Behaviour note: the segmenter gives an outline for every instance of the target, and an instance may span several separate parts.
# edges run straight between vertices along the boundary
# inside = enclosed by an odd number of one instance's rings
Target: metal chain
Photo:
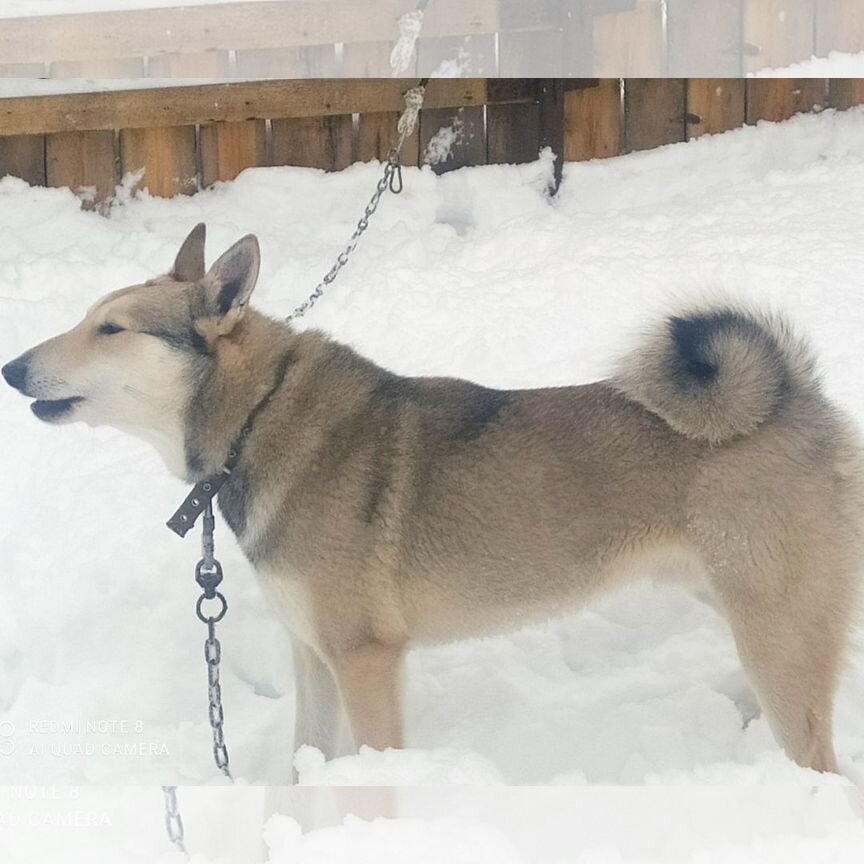
[[[305,301],[298,306],[285,320],[289,322],[302,317],[311,309],[347,263],[350,256],[358,244],[360,238],[369,226],[369,220],[376,211],[382,198],[388,189],[394,194],[399,194],[403,189],[401,158],[401,152],[407,139],[413,132],[417,125],[419,114],[425,95],[425,86],[427,78],[417,86],[404,93],[405,107],[398,121],[396,142],[389,152],[383,173],[346,247],[338,256],[334,265],[317,285]]]
[[[179,810],[175,786],[162,786],[165,806],[165,825],[169,839],[173,846],[185,856],[189,856],[184,844],[185,837],[183,821]]]
[[[196,615],[208,628],[208,634],[204,644],[204,655],[207,666],[208,684],[208,716],[213,734],[213,755],[216,766],[228,779],[233,779],[229,767],[229,755],[223,731],[224,715],[220,678],[221,644],[216,635],[216,624],[224,618],[228,608],[227,599],[217,589],[223,578],[221,563],[214,558],[214,542],[215,520],[211,501],[204,510],[202,545],[202,558],[196,567],[195,580],[203,590],[196,604]],[[206,615],[202,605],[209,600],[218,600],[219,608],[215,615]]]

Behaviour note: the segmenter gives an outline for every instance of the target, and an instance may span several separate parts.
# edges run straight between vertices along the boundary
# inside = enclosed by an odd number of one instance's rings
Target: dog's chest
[[[318,628],[315,616],[310,592],[303,580],[285,571],[266,566],[255,567],[256,575],[263,592],[279,618],[293,636],[311,647],[315,647],[318,642]]]

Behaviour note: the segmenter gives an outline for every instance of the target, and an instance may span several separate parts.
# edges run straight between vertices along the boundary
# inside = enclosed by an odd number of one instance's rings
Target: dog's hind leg
[[[346,749],[343,745],[344,715],[340,695],[332,673],[325,663],[320,659],[314,650],[299,640],[292,639],[296,688],[296,702],[294,752],[303,745],[313,746],[321,750],[327,760],[344,754]]]
[[[742,723],[742,728],[747,729],[750,723],[761,716],[761,706],[743,670],[739,669],[726,676],[715,689],[731,700],[741,715]],[[724,611],[714,596],[707,588],[698,587],[690,593],[698,600],[712,609],[721,616],[725,616]]]
[[[837,766],[832,739],[833,704],[847,637],[847,624],[842,613],[836,615],[800,582],[788,586],[791,597],[782,594],[740,597],[726,608],[742,663],[774,734],[790,758],[802,766],[825,772],[837,772]]]
[[[403,746],[402,678],[405,647],[374,641],[340,652],[331,660],[357,747],[367,745],[380,750],[390,747],[399,748]]]

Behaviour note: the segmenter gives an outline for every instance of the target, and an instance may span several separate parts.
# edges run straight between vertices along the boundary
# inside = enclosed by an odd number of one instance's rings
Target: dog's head
[[[252,234],[238,241],[206,272],[204,260],[205,226],[199,223],[184,241],[170,273],[141,284],[115,291],[96,302],[77,326],[32,348],[2,368],[2,374],[7,383],[34,401],[31,407],[38,419],[55,424],[83,421],[93,425],[109,425],[128,431],[156,445],[174,471],[183,474],[183,415],[197,376],[244,315],[259,272],[260,254],[257,240]]]

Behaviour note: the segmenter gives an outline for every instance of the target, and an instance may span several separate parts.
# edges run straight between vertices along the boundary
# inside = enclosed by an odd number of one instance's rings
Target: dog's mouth
[[[83,401],[84,397],[77,396],[67,398],[52,400],[46,400],[38,399],[32,403],[31,410],[37,418],[46,422],[53,422],[62,418],[70,412],[75,405]]]

